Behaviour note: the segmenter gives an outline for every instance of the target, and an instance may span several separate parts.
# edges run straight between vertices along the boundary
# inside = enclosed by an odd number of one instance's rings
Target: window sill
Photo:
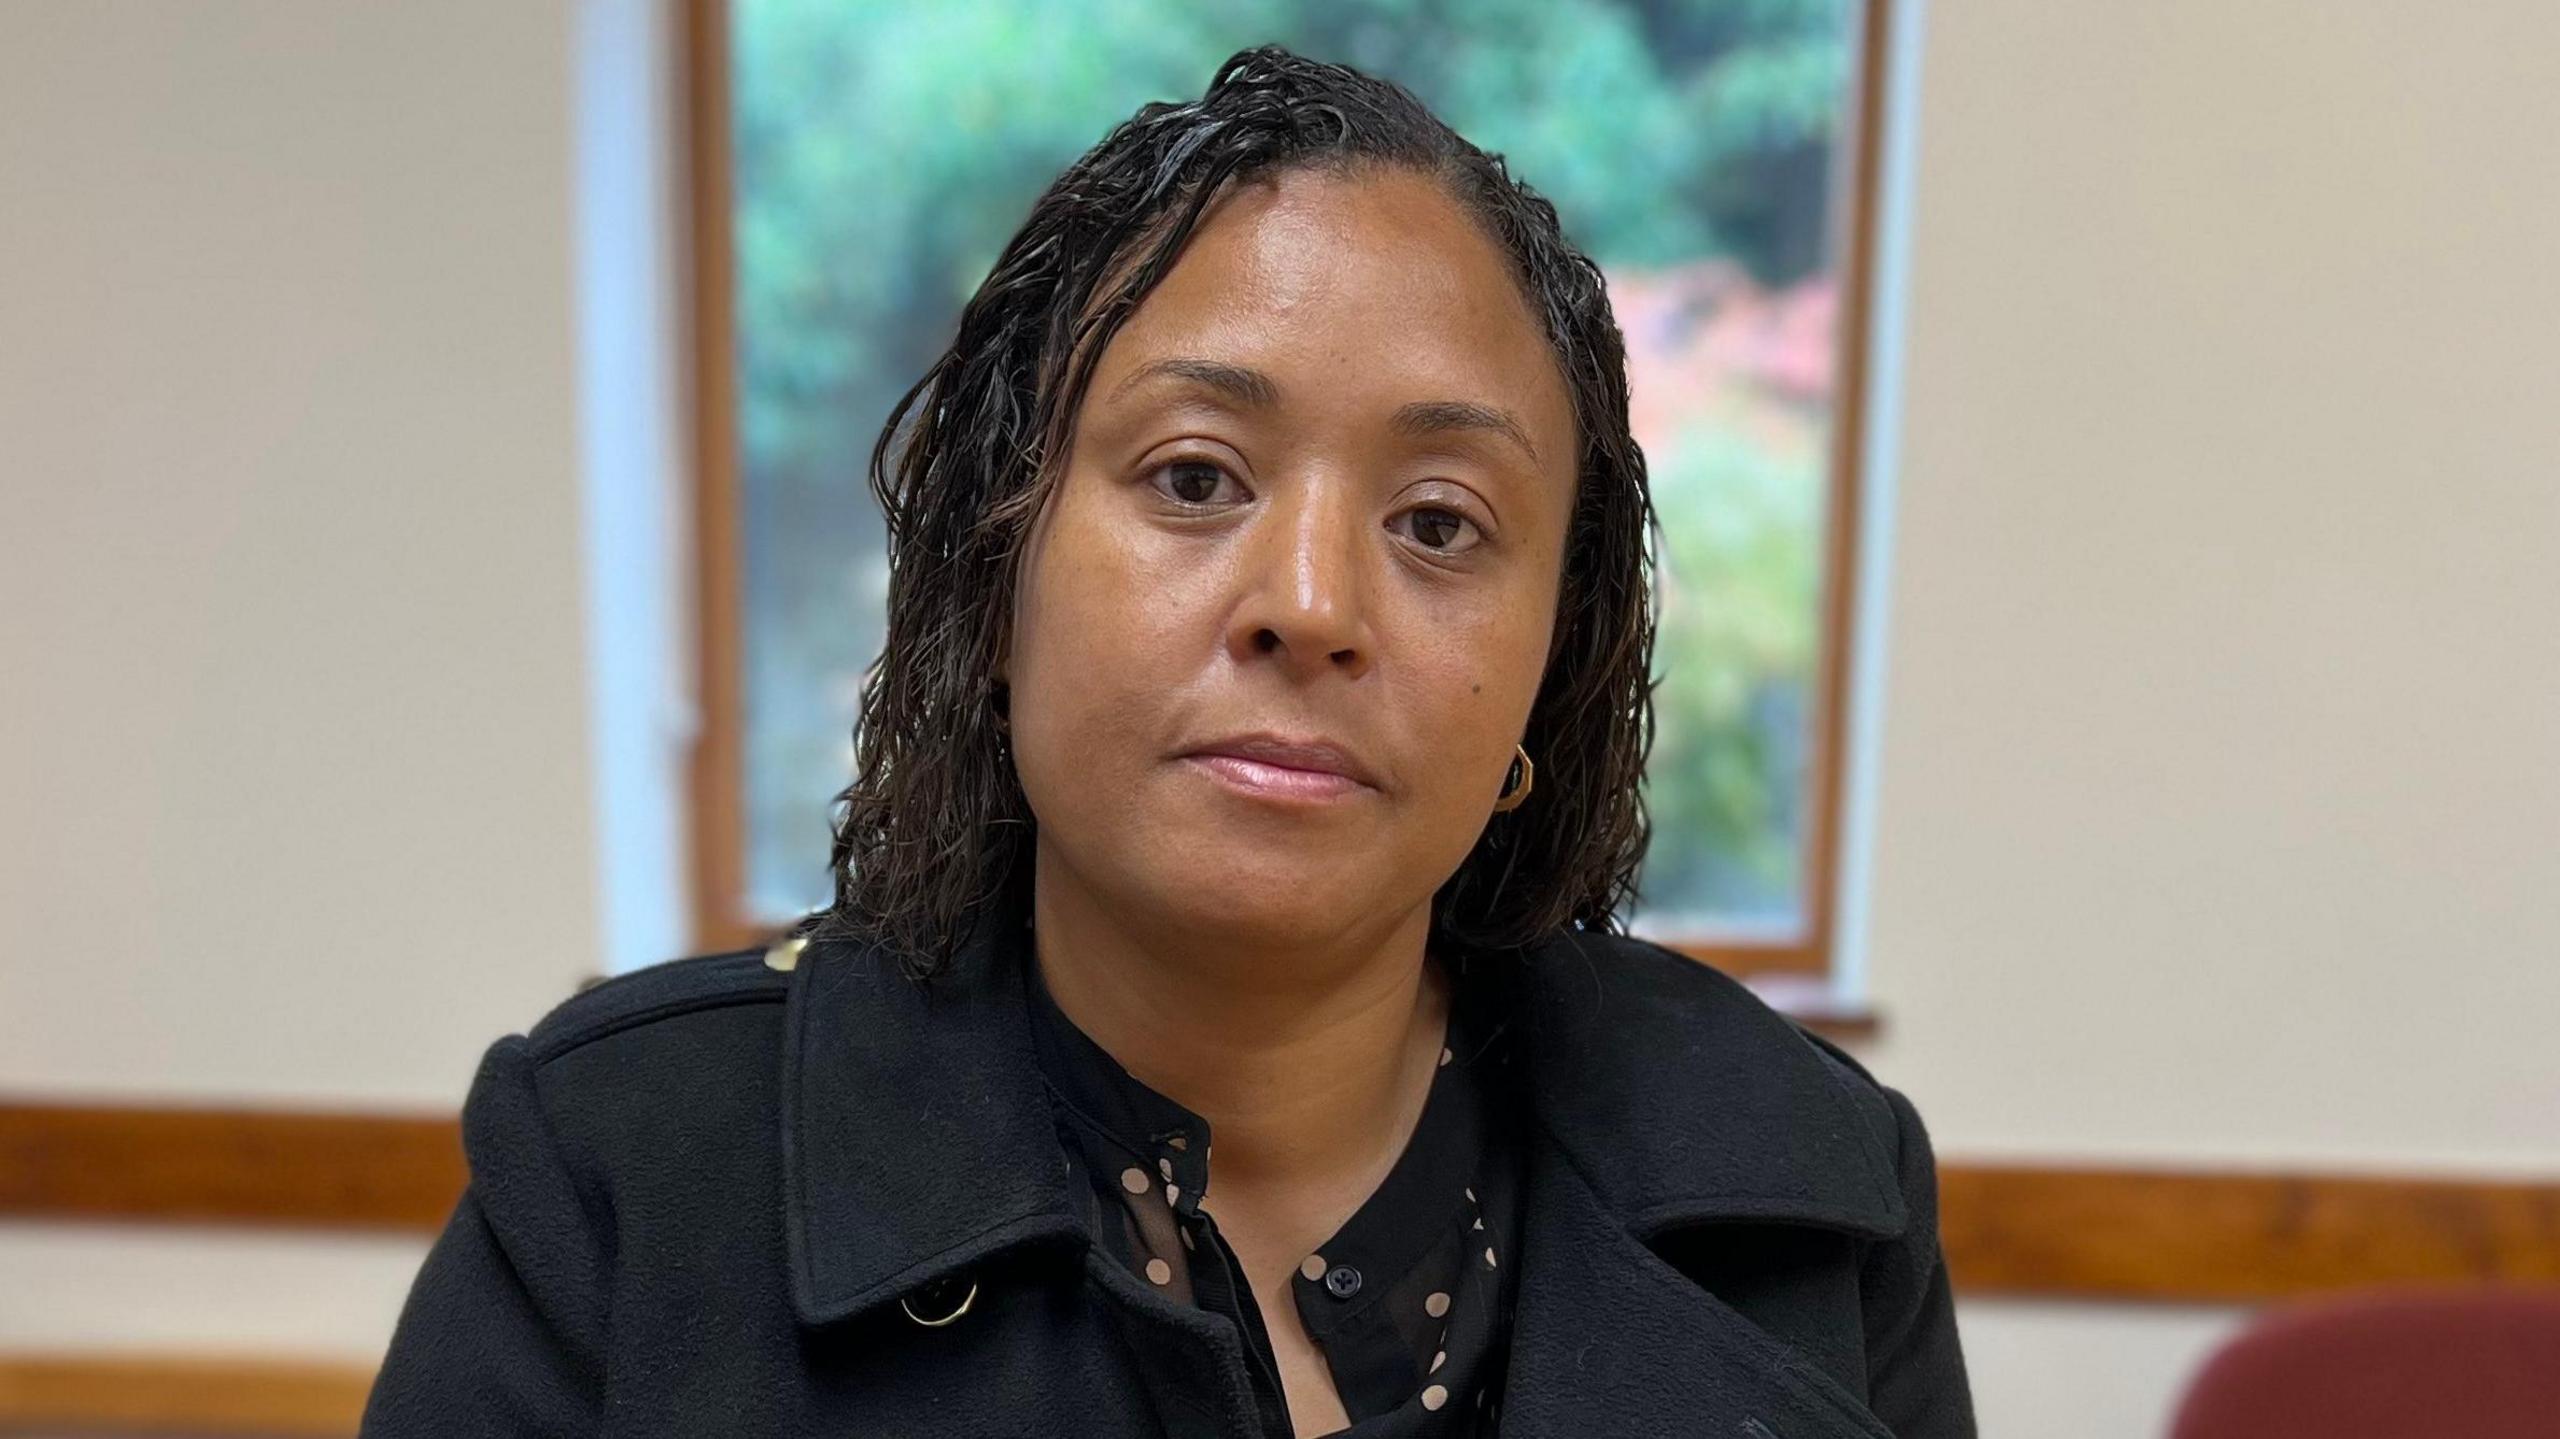
[[[1848,1041],[1872,1039],[1880,1032],[1880,1018],[1870,1003],[1842,995],[1826,977],[1810,975],[1773,973],[1748,977],[1741,981],[1774,1009],[1826,1039]]]

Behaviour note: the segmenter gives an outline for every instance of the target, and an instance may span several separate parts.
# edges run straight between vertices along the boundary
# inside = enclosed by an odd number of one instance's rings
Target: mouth
[[[1378,788],[1371,772],[1353,753],[1330,741],[1256,733],[1212,742],[1182,755],[1183,761],[1232,791],[1252,798],[1289,802],[1328,802],[1352,798]]]

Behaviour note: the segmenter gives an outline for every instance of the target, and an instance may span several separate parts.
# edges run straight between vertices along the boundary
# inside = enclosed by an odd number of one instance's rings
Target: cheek
[[[1417,728],[1432,756],[1428,767],[1435,804],[1463,810],[1479,809],[1498,790],[1501,774],[1522,734],[1534,700],[1543,663],[1544,635],[1523,646],[1515,632],[1497,628],[1431,656],[1428,671],[1417,675],[1423,721]]]
[[[1417,757],[1414,770],[1431,811],[1472,835],[1498,791],[1515,743],[1521,740],[1547,665],[1553,628],[1553,596],[1525,584],[1517,592],[1475,614],[1438,613],[1416,619],[1417,632],[1433,636],[1430,644],[1403,646],[1396,666],[1408,679],[1401,700],[1412,718],[1407,730]]]
[[[1146,736],[1131,725],[1152,711],[1174,679],[1167,670],[1187,652],[1176,635],[1188,603],[1164,584],[1165,561],[1147,552],[1142,541],[1079,495],[1070,483],[1058,496],[1057,506],[1024,573],[1016,607],[1009,677],[1015,694],[1016,748],[1075,752],[1078,747],[1100,745],[1104,753]]]

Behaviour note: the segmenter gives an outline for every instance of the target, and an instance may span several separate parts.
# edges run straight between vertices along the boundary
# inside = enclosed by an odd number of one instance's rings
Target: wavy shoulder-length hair
[[[1652,738],[1652,510],[1644,458],[1630,431],[1623,342],[1598,267],[1563,236],[1554,206],[1394,83],[1266,45],[1231,55],[1198,100],[1144,105],[1049,184],[960,315],[954,340],[894,408],[872,451],[868,481],[886,519],[890,571],[884,648],[861,685],[854,780],[835,797],[831,903],[792,925],[793,935],[887,945],[919,979],[939,969],[982,904],[1029,873],[1036,824],[999,729],[1007,698],[990,678],[1005,644],[1024,538],[1065,466],[1073,424],[1102,348],[1173,265],[1204,211],[1227,185],[1302,168],[1351,175],[1395,168],[1436,179],[1506,255],[1570,392],[1578,439],[1577,491],[1565,546],[1554,641],[1523,741],[1537,769],[1531,796],[1517,809],[1493,814],[1475,848],[1433,899],[1433,943],[1444,948],[1499,950],[1564,928],[1617,933],[1651,833],[1639,786]]]

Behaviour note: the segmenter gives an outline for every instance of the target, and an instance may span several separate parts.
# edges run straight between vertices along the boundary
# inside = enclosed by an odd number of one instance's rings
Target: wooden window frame
[[[694,942],[701,952],[768,942],[775,930],[747,911],[744,749],[742,531],[735,321],[729,0],[680,0],[690,243],[689,350],[693,396],[693,500],[699,713],[701,722],[688,773]],[[1861,11],[1860,66],[1851,102],[1851,164],[1839,183],[1844,216],[1838,382],[1827,487],[1819,652],[1806,784],[1802,934],[1783,941],[1667,936],[1665,945],[1764,988],[1785,1007],[1855,1030],[1872,1022],[1860,1007],[1840,1003],[1828,986],[1836,936],[1848,673],[1864,518],[1861,478],[1868,419],[1869,353],[1879,156],[1894,0],[1867,0]]]

